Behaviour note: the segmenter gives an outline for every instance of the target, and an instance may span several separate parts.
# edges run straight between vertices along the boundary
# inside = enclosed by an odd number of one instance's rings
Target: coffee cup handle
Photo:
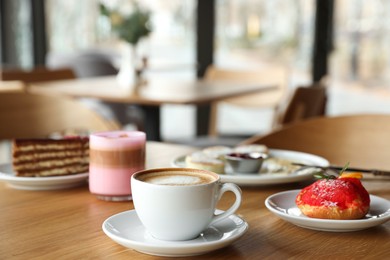
[[[241,204],[241,200],[242,198],[241,193],[241,189],[236,185],[232,183],[223,183],[219,191],[219,194],[217,200],[218,202],[222,196],[225,192],[230,191],[234,193],[236,198],[234,203],[233,204],[229,209],[222,213],[217,215],[214,215],[210,224],[212,224],[230,216],[231,215],[238,209]]]

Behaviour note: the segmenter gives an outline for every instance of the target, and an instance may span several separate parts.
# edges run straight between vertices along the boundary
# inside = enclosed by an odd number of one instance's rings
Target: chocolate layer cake
[[[17,176],[28,176],[32,177],[37,176],[53,176],[68,175],[88,172],[89,164],[89,139],[80,137],[75,138],[58,139],[17,139],[13,141],[13,168]]]

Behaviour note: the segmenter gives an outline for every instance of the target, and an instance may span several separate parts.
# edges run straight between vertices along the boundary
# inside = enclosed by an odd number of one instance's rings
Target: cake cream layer
[[[32,149],[36,150],[43,149],[47,150],[48,149],[63,149],[64,146],[69,147],[77,147],[88,146],[89,148],[89,140],[88,138],[74,137],[76,138],[54,139],[20,139],[14,140],[13,145],[17,148],[23,150],[28,149]]]
[[[88,144],[80,143],[66,143],[52,144],[48,143],[36,144],[29,143],[24,144],[20,144],[24,146],[20,146],[16,147],[19,148],[14,152],[20,152],[24,153],[25,152],[46,151],[61,151],[65,148],[71,150],[83,149],[83,147]]]
[[[46,151],[39,153],[40,152],[19,153],[18,153],[16,158],[15,156],[14,164],[33,162],[37,161],[38,160],[48,160],[65,159],[75,157],[83,158],[88,164],[88,158],[84,158],[84,157],[89,155],[88,151],[76,150],[74,151],[59,151],[55,152],[51,151]]]
[[[34,169],[21,169],[17,172],[19,176],[32,177],[41,177],[71,175],[81,173],[87,173],[88,171],[89,166],[87,165],[80,165],[76,164],[78,165],[67,165],[63,167],[48,168]]]

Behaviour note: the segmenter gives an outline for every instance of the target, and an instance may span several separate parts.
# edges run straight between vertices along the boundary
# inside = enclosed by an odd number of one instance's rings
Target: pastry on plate
[[[361,219],[368,213],[370,205],[370,198],[368,193],[360,181],[361,174],[343,174],[336,178],[327,178],[321,179],[301,190],[295,199],[296,204],[303,214],[311,218],[332,219],[346,220],[357,219]]]
[[[302,167],[293,164],[293,161],[285,159],[272,157],[267,159],[263,162],[263,164],[260,173],[273,173],[290,174],[300,169]]]
[[[226,155],[233,152],[233,149],[227,146],[212,146],[210,147],[204,148],[202,151],[206,156],[219,159],[224,160],[225,155]]]
[[[191,168],[201,169],[211,171],[220,174],[224,174],[225,172],[225,162],[222,160],[208,156],[208,155],[201,151],[198,151],[186,156],[185,160],[186,166],[186,167]]]
[[[249,145],[241,145],[234,148],[234,152],[237,153],[250,153],[255,152],[268,154],[269,150],[267,146],[260,144],[251,144]]]

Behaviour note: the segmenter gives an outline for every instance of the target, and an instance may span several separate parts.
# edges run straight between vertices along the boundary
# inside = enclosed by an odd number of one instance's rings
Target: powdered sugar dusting
[[[344,209],[352,206],[356,207],[367,202],[364,193],[367,193],[368,198],[368,193],[364,189],[360,183],[353,180],[341,179],[337,179],[335,180],[320,180],[309,186],[303,189],[300,195],[300,200],[298,203],[311,205],[314,206],[338,207]],[[360,197],[363,195],[363,198]]]

